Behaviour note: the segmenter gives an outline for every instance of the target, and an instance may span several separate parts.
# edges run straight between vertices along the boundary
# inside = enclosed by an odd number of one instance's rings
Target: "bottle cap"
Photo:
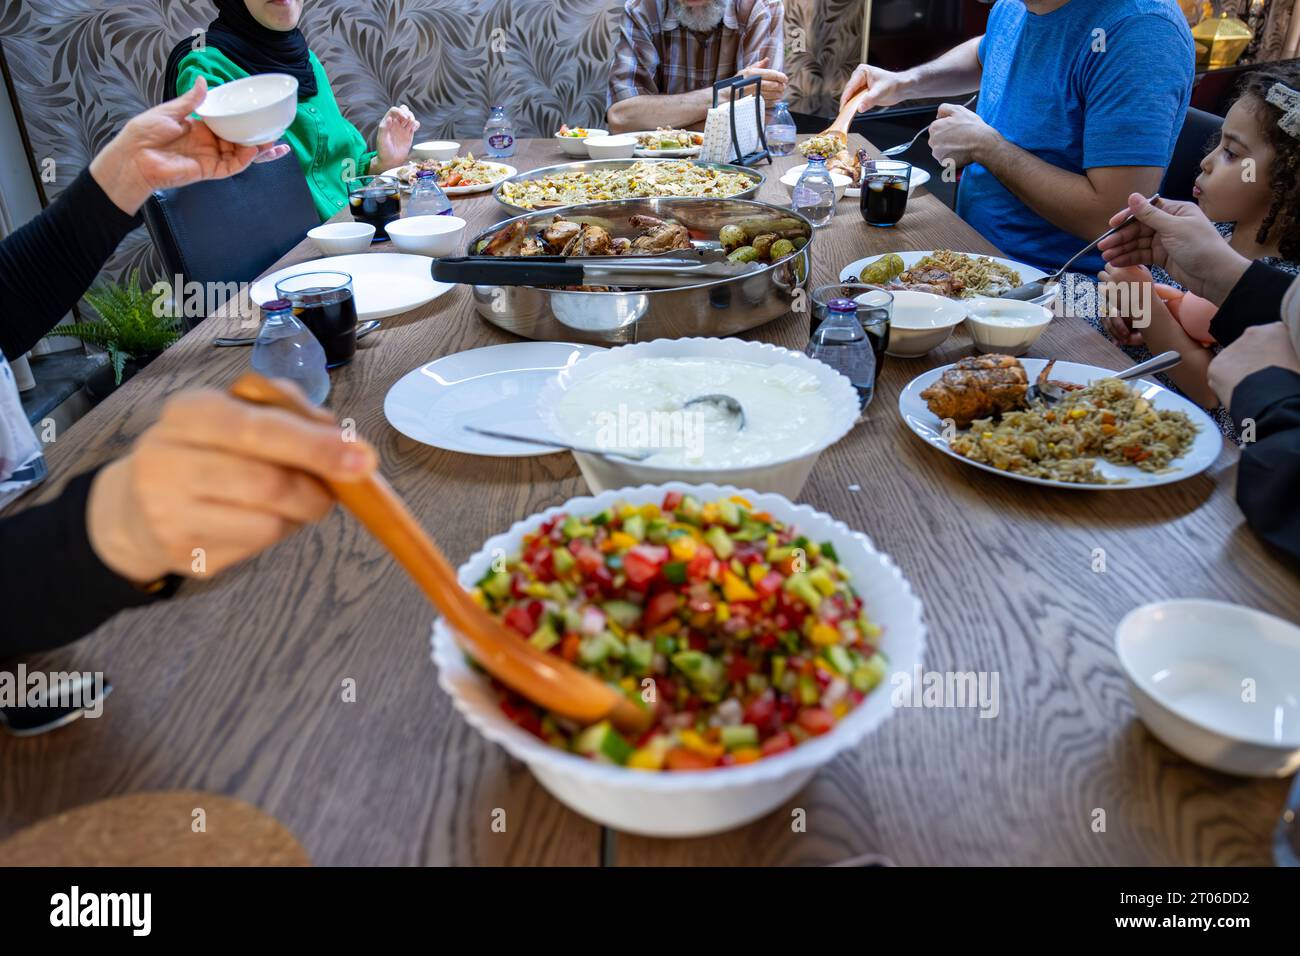
[[[425,169],[418,172],[417,177],[418,180],[429,178],[434,178],[436,175],[434,171]]]
[[[263,303],[261,306],[262,311],[267,313],[272,312],[288,311],[292,310],[292,301],[285,299],[277,299]]]
[[[858,304],[853,300],[841,297],[831,300],[827,305],[828,311],[835,312],[857,312]]]

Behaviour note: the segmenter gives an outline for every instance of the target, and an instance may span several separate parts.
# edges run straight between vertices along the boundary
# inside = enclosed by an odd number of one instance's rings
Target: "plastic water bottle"
[[[807,167],[799,177],[792,194],[792,209],[802,214],[815,226],[827,225],[833,217],[835,202],[835,191],[832,179],[823,157],[813,154],[808,157]]]
[[[427,215],[437,215],[450,214],[452,210],[452,203],[437,183],[436,174],[431,170],[422,170],[418,175],[407,203],[405,215],[409,217]]]
[[[877,355],[874,343],[863,327],[858,316],[858,304],[851,299],[837,298],[827,304],[827,316],[814,332],[805,351],[807,355],[828,365],[848,378],[858,393],[860,408],[864,410],[873,397],[877,366]]]
[[[315,405],[320,405],[329,394],[330,386],[324,350],[317,338],[294,316],[291,303],[284,299],[269,301],[262,305],[264,320],[252,350],[251,365],[254,370],[269,378],[285,378],[294,381]]]
[[[786,101],[779,101],[775,107],[772,122],[766,126],[766,135],[769,151],[774,156],[785,156],[790,154],[794,151],[797,135],[797,130]]]
[[[483,134],[486,156],[490,158],[505,158],[515,154],[515,140],[513,126],[502,105],[495,105],[490,108],[490,115],[485,125]]]

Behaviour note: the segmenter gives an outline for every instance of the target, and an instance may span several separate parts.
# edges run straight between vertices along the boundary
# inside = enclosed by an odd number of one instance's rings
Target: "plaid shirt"
[[[783,70],[784,53],[783,30],[784,9],[782,0],[726,0],[722,22],[709,34],[694,33],[679,24],[670,0],[626,0],[611,71],[608,104],[641,95],[665,95],[685,93],[706,87],[768,57],[768,69]]]

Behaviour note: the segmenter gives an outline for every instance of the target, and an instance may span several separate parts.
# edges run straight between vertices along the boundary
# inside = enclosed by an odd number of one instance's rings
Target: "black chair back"
[[[1165,198],[1184,201],[1192,199],[1192,188],[1200,170],[1200,164],[1222,127],[1223,117],[1194,108],[1189,108],[1181,131],[1176,142],[1173,154],[1160,189],[1160,194]]]
[[[226,299],[227,284],[252,281],[302,240],[306,231],[321,223],[300,165],[291,154],[269,163],[255,163],[237,176],[154,193],[145,205],[144,220],[166,268],[168,282],[201,283],[206,291],[202,301],[214,307]],[[192,328],[202,317],[189,316],[184,320],[186,329]],[[175,290],[179,302],[181,288]]]

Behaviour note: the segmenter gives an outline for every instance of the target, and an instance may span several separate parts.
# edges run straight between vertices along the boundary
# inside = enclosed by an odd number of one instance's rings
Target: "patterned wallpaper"
[[[302,29],[325,66],[344,112],[369,139],[388,105],[405,101],[422,121],[422,137],[477,140],[491,103],[506,102],[522,135],[548,134],[565,121],[597,125],[603,117],[608,64],[622,3],[617,0],[306,0]],[[36,160],[55,159],[56,180],[42,186],[52,199],[128,118],[161,100],[163,67],[173,43],[214,18],[216,9],[204,0],[6,0],[0,18],[0,37]],[[863,0],[786,0],[787,69],[792,75],[791,102],[796,111],[833,114],[840,87],[858,61]],[[107,271],[116,277],[138,263],[148,279],[161,270],[146,232],[139,230],[125,242]]]

